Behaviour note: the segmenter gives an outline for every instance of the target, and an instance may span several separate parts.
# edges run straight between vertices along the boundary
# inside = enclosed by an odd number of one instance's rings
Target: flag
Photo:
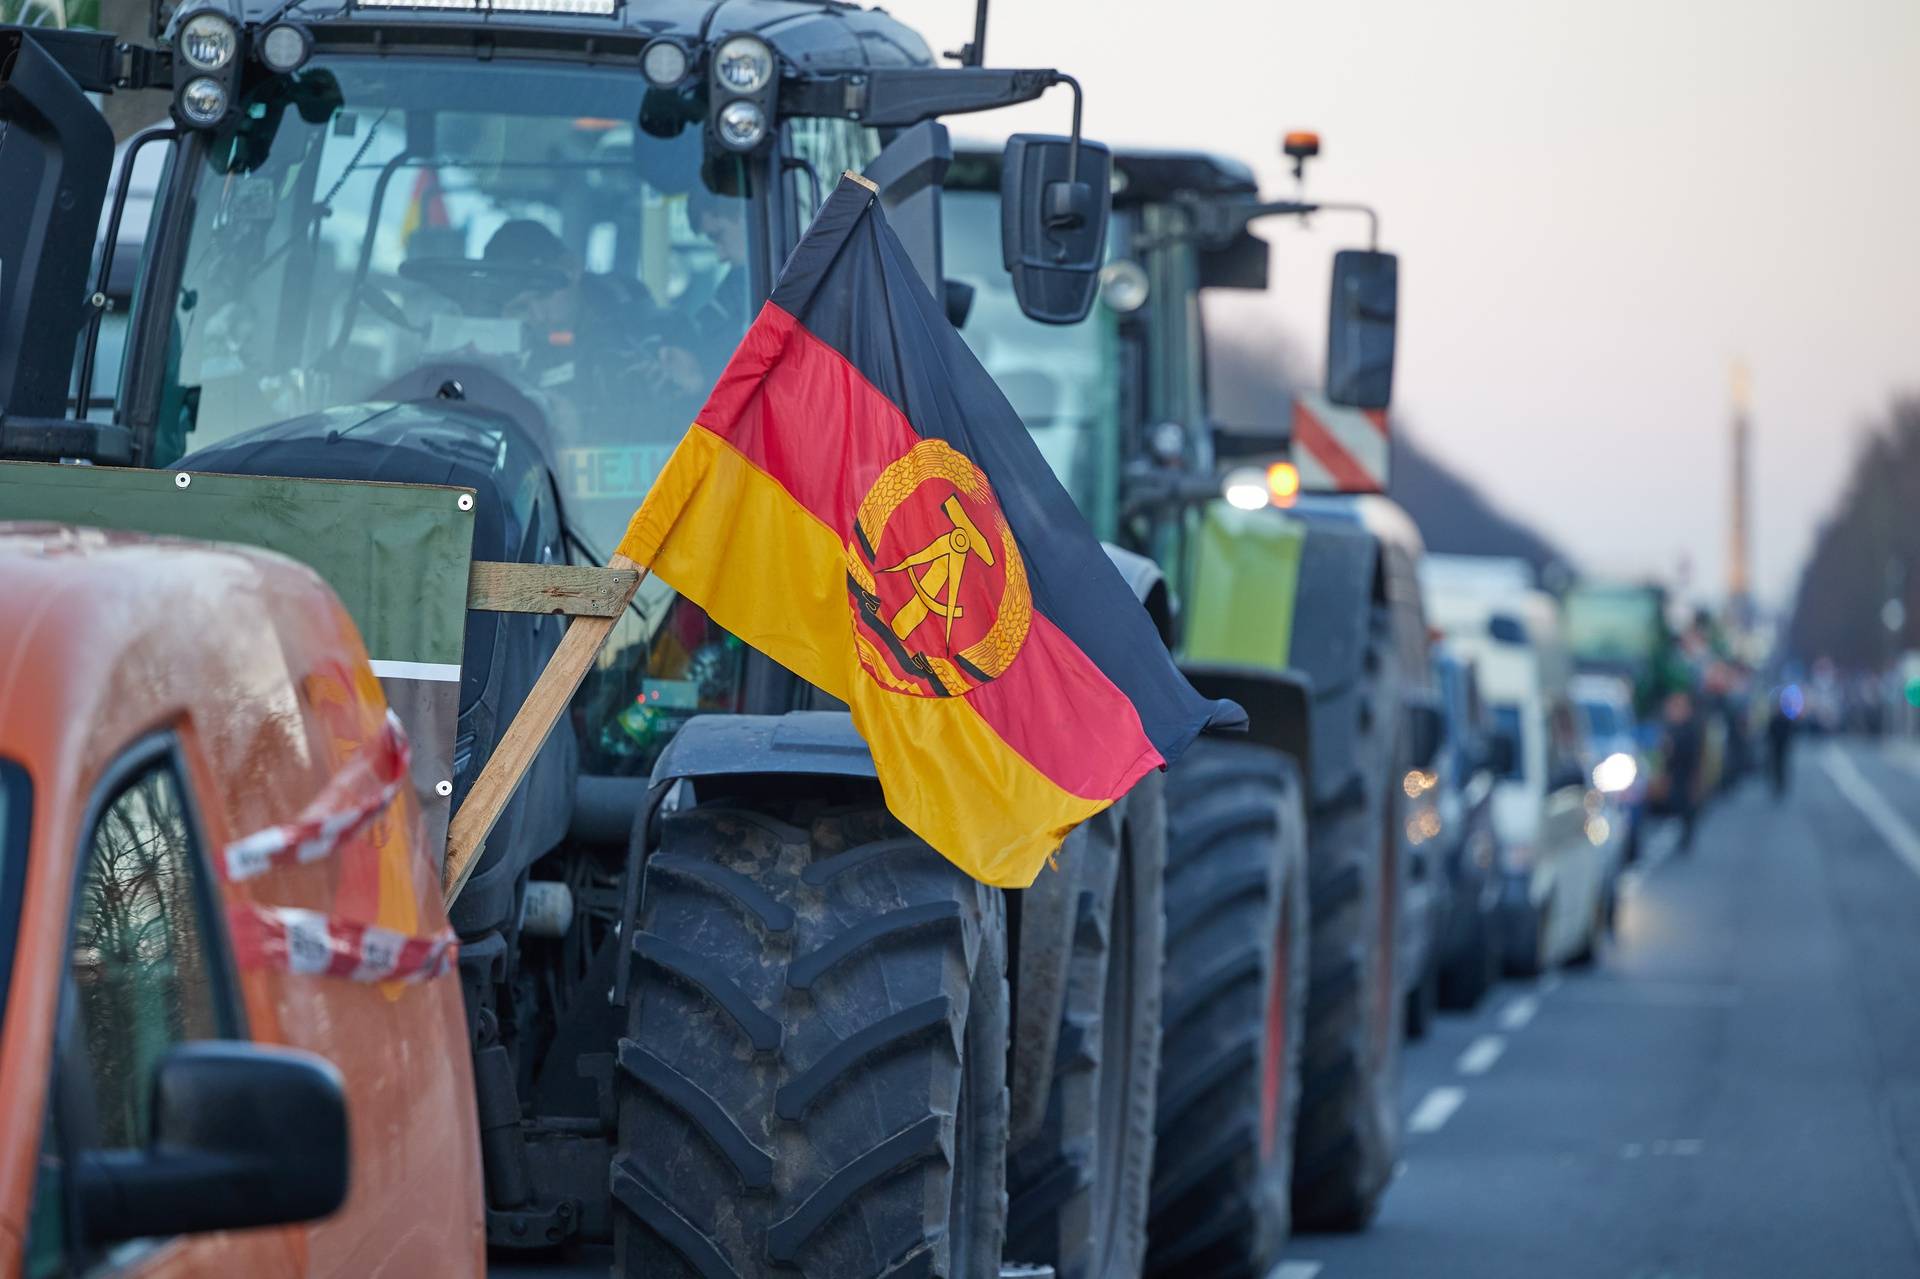
[[[632,520],[619,552],[661,576],[735,635],[850,706],[893,814],[964,871],[991,885],[1026,887],[1071,828],[1123,796],[1146,771],[1172,762],[1204,727],[1244,724],[1239,706],[1201,698],[1178,672],[1149,617],[1085,523],[1018,417],[923,285],[867,185],[848,175],[825,202],[707,401]]]

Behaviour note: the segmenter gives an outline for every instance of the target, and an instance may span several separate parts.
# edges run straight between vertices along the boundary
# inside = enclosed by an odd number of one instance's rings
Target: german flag
[[[823,206],[700,413],[632,520],[619,552],[657,573],[740,638],[847,704],[869,747],[891,812],[961,868],[990,885],[1026,887],[1071,828],[1123,796],[1146,771],[1173,761],[1203,728],[1244,725],[1239,706],[1202,699],[1180,675],[1146,614],[1047,465],[1024,425],[925,289],[867,185],[848,175]]]

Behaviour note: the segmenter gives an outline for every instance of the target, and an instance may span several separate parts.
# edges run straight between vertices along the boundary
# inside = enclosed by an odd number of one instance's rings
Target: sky
[[[1763,602],[1786,606],[1819,521],[1837,499],[1858,441],[1899,390],[1920,391],[1920,0],[1345,0],[1341,3],[1109,0],[997,0],[986,43],[992,64],[1061,66],[1086,87],[1085,134],[1113,144],[1209,149],[1242,158],[1276,197],[1294,189],[1278,140],[1287,129],[1318,129],[1324,154],[1308,171],[1309,195],[1370,201],[1382,212],[1382,246],[1402,256],[1397,412],[1416,437],[1510,512],[1535,523],[1591,573],[1674,580],[1684,558],[1694,593],[1719,594],[1726,577],[1731,364],[1744,359],[1752,383],[1754,584]],[[1274,275],[1269,294],[1209,305],[1212,325],[1280,326],[1319,366],[1330,253],[1365,241],[1360,221],[1322,217],[1310,230],[1269,223]],[[957,137],[1067,131],[1070,98],[1058,88],[1038,103],[952,123]],[[972,32],[972,0],[894,0],[885,7],[922,30],[937,51],[958,48]]]

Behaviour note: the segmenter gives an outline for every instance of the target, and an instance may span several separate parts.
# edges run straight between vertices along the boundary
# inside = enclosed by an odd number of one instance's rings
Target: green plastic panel
[[[334,588],[357,626],[373,660],[458,666],[461,661],[474,521],[471,501],[462,511],[460,498],[472,490],[449,487],[225,475],[139,469],[0,462],[0,520],[46,521],[254,545],[306,563]]]
[[[1288,668],[1293,619],[1301,556],[1307,534],[1304,524],[1271,509],[1247,511],[1216,501],[1202,510],[1189,542],[1191,558],[1183,609],[1185,620],[1182,658],[1191,662],[1242,666],[1279,671]]]

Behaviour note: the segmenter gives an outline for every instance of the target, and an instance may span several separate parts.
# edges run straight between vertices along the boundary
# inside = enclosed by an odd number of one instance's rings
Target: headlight
[[[669,88],[680,84],[686,77],[689,67],[688,54],[679,44],[671,40],[661,39],[648,44],[642,53],[642,71],[649,84],[659,88]]]
[[[203,76],[188,82],[179,94],[179,104],[183,113],[192,124],[210,127],[225,116],[228,104],[227,90],[215,79]]]
[[[1229,472],[1224,478],[1222,492],[1225,499],[1234,507],[1245,510],[1259,510],[1269,505],[1269,494],[1264,472],[1256,468],[1242,467]]]
[[[238,45],[238,33],[234,23],[222,15],[204,11],[186,20],[181,29],[178,45],[180,53],[191,67],[205,71],[217,71],[232,62]]]
[[[774,76],[774,59],[771,49],[760,39],[750,36],[735,36],[721,43],[714,55],[712,73],[719,85],[729,92],[754,95],[765,88]]]
[[[1592,782],[1596,789],[1609,794],[1616,794],[1625,791],[1632,786],[1637,777],[1637,762],[1632,756],[1624,752],[1617,752],[1608,756],[1593,768]]]
[[[1149,279],[1143,268],[1131,260],[1119,259],[1107,264],[1100,272],[1100,296],[1109,309],[1118,314],[1131,314],[1146,303],[1150,291]]]
[[[727,104],[717,116],[717,132],[723,144],[732,149],[741,151],[750,150],[758,144],[766,133],[765,115],[757,104],[746,100],[739,100]]]
[[[279,74],[290,74],[304,64],[309,55],[311,44],[310,38],[302,28],[291,24],[281,23],[270,27],[261,39],[258,48],[260,59],[268,68]]]

